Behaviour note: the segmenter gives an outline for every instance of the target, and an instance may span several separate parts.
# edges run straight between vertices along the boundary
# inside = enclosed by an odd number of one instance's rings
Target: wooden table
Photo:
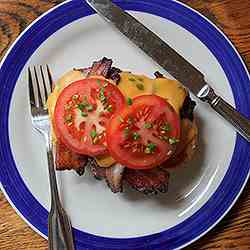
[[[236,46],[248,66],[250,66],[250,0],[183,0],[183,2],[201,12],[221,28]],[[250,249],[250,186],[249,182],[236,204],[224,219],[211,231],[205,236],[186,249],[202,249],[245,250]],[[44,12],[57,4],[64,2],[61,0],[0,0],[0,56],[2,57],[8,48],[24,28],[36,18]],[[8,203],[0,191],[0,249],[10,250],[47,249],[47,241],[29,228],[18,216]]]

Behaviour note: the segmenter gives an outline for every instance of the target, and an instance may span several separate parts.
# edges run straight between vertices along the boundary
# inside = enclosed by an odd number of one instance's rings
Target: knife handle
[[[201,98],[202,100],[208,102],[212,108],[231,124],[249,143],[250,141],[250,120],[237,111],[229,104],[214,92],[214,90],[209,86],[208,85],[208,90],[206,95]]]

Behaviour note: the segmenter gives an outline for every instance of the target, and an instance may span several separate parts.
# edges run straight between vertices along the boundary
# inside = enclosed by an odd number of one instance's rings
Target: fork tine
[[[44,91],[45,99],[45,103],[48,98],[49,93],[50,95],[50,90],[48,90],[48,88],[46,84],[45,75],[44,74],[42,65],[40,65],[40,70],[43,83]]]
[[[54,88],[52,76],[48,65],[46,65],[47,72],[49,80],[50,90],[50,92],[52,92]]]
[[[36,82],[37,87],[38,99],[38,107],[43,107],[43,103],[41,93],[41,89],[40,89],[41,87],[39,83],[38,76],[35,65],[34,67],[34,70]]]
[[[31,70],[29,66],[28,71],[28,75],[29,89],[29,93],[30,103],[32,106],[36,106],[34,91],[32,77]]]

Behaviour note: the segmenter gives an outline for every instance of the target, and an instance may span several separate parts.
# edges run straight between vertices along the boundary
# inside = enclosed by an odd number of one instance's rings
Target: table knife
[[[135,44],[176,79],[186,87],[201,100],[206,102],[217,112],[224,118],[250,143],[250,120],[238,112],[229,104],[219,96],[215,92],[205,80],[204,75],[184,58],[159,37],[135,18],[110,1],[111,0],[85,0],[98,14],[115,27]]]

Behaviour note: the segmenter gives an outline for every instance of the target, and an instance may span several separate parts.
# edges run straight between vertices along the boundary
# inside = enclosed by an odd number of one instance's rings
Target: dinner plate
[[[63,204],[71,219],[74,230],[76,249],[110,250],[115,249],[176,249],[184,247],[202,236],[221,220],[235,202],[247,181],[249,175],[250,145],[233,131],[227,123],[204,104],[197,100],[197,105],[195,113],[199,129],[199,145],[197,154],[192,161],[181,167],[171,170],[171,174],[168,193],[149,197],[125,187],[124,193],[114,195],[104,182],[97,181],[87,173],[81,177],[71,171],[59,173],[58,178]],[[153,77],[153,72],[157,70],[168,74],[120,34],[96,15],[84,1],[74,0],[65,2],[52,9],[31,24],[14,43],[2,61],[0,72],[0,127],[1,163],[0,174],[2,190],[15,210],[34,230],[47,238],[47,219],[50,201],[45,145],[37,133],[32,129],[29,108],[27,81],[27,66],[49,63],[54,79],[58,79],[61,75],[72,68],[85,67],[104,56],[112,58],[116,67]],[[214,89],[246,116],[250,117],[250,88],[248,72],[241,58],[226,36],[207,19],[192,9],[176,1],[170,0],[125,0],[115,2],[149,27],[206,75],[206,79]]]

